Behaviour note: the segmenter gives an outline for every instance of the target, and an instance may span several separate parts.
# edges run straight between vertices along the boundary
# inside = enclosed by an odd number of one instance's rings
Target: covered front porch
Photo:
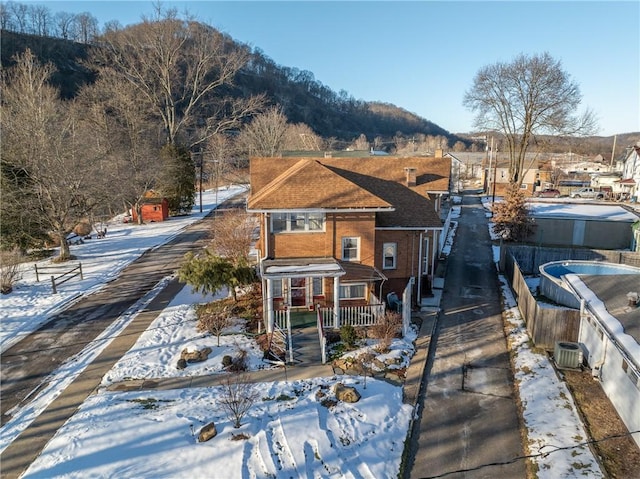
[[[318,324],[325,328],[339,328],[344,324],[351,324],[355,326],[375,324],[380,315],[384,315],[385,306],[375,293],[375,287],[387,279],[375,268],[365,265],[339,261],[334,258],[290,258],[275,260],[264,260],[259,267],[263,282],[264,324],[267,332],[272,332],[276,325],[281,328],[290,323],[290,313],[316,312],[321,319]]]

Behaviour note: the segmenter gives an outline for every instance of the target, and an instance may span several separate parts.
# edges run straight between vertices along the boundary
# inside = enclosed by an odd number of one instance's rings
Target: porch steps
[[[317,327],[313,327],[298,328],[292,329],[292,334],[293,356],[294,364],[305,365],[322,364],[322,356]]]

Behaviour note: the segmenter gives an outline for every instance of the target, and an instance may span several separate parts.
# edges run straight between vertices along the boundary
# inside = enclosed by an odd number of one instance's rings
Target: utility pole
[[[614,135],[614,138],[612,152],[611,156],[610,167],[613,167],[613,165],[615,154],[616,143],[617,139],[617,135]]]

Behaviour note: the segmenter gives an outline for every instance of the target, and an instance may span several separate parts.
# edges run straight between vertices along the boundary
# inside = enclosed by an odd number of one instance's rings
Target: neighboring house
[[[247,210],[261,215],[260,238],[256,247],[260,252],[260,273],[263,283],[266,327],[270,332],[274,323],[274,311],[285,307],[294,310],[312,309],[319,305],[333,308],[336,312],[342,307],[380,304],[394,291],[400,299],[407,284],[412,284],[419,303],[421,294],[428,295],[439,254],[439,247],[443,226],[439,211],[444,196],[449,195],[451,160],[443,157],[402,157],[369,156],[360,158],[253,158],[250,162],[250,191]]]
[[[499,161],[496,165],[492,165],[492,167],[485,170],[485,175],[486,195],[504,196],[508,188],[510,175],[507,163],[503,161]],[[537,168],[529,168],[524,171],[524,176],[521,181],[520,186],[521,191],[527,196],[532,196],[538,181],[539,172]]]
[[[140,213],[144,222],[162,222],[169,218],[169,210],[168,201],[166,198],[155,196],[155,193],[149,192],[147,196],[144,197],[140,203]],[[132,218],[134,222],[138,220],[137,213],[134,207],[132,210]]]
[[[452,193],[458,193],[463,187],[465,181],[471,181],[476,180],[479,184],[483,175],[483,169],[486,165],[488,161],[487,153],[483,152],[447,152],[444,156],[452,159],[452,167],[451,171],[452,177]]]
[[[640,146],[637,145],[631,148],[623,161],[622,170],[622,177],[616,190],[616,191],[620,193],[620,199],[624,200],[633,199],[637,202],[640,180]]]
[[[611,205],[564,203],[532,203],[528,203],[530,216],[534,219],[535,228],[526,241],[544,246],[560,246],[593,248],[602,249],[631,249],[633,244],[633,227],[640,219],[636,214],[632,213],[621,206]]]
[[[640,294],[640,268],[628,268],[636,270],[632,274],[602,275],[584,275],[568,274],[562,278],[580,301],[581,321],[578,340],[585,354],[585,359],[630,432],[640,430],[640,308],[638,298]],[[633,434],[633,438],[640,447],[640,434]]]
[[[620,180],[620,173],[614,172],[608,173],[599,173],[591,175],[591,186],[598,189],[598,190],[606,192],[606,198],[611,199],[615,198],[619,184]]]

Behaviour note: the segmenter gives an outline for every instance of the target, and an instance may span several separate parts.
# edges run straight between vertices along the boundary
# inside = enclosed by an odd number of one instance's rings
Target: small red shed
[[[143,222],[161,222],[165,220],[169,217],[169,213],[168,200],[165,198],[147,196],[141,202],[141,214]],[[134,222],[138,222],[137,213],[134,208],[132,211],[132,217]]]

